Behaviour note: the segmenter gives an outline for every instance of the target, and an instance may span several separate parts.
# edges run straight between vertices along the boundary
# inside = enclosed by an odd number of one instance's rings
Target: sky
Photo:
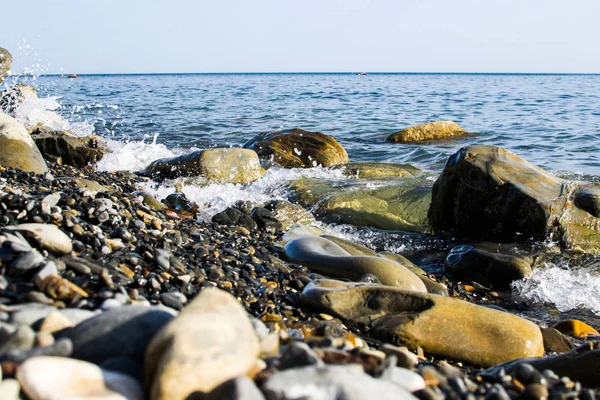
[[[301,0],[0,0],[1,29],[0,46],[8,49],[14,55],[13,71],[20,72],[27,67],[37,73],[145,73],[196,72],[495,72],[600,73],[600,53],[597,42],[600,37],[600,0]]]

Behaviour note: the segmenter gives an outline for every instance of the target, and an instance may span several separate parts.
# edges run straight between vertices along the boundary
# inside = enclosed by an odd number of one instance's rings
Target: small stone
[[[69,254],[72,250],[72,246],[71,239],[56,226],[50,224],[28,223],[20,224],[13,227],[5,227],[4,229],[16,230],[23,233],[24,235],[32,237],[40,244],[42,248],[56,254]]]
[[[426,388],[425,380],[417,373],[404,368],[400,368],[395,366],[390,366],[392,367],[386,369],[382,374],[381,379],[387,380],[396,384],[400,386],[406,390],[410,392],[414,392]]]
[[[560,322],[553,327],[563,334],[567,335],[582,339],[586,339],[590,335],[600,336],[600,334],[597,330],[585,323],[581,321],[577,320],[566,320]]]
[[[385,344],[380,348],[385,354],[390,355],[395,355],[397,358],[397,366],[400,367],[409,369],[418,363],[418,356],[404,347],[400,347],[389,344]]]
[[[0,399],[5,400],[19,400],[20,386],[19,382],[14,379],[4,379],[0,384]]]
[[[521,393],[520,398],[524,399],[539,400],[546,400],[549,396],[549,392],[547,387],[545,384],[537,383],[533,383],[526,386],[523,392]]]
[[[292,342],[284,348],[279,359],[279,368],[283,370],[300,367],[309,366],[323,366],[325,365],[323,361],[314,350],[311,349],[307,344],[300,342]]]

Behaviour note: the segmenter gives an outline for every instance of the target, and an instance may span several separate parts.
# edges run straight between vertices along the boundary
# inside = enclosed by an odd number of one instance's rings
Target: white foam
[[[513,282],[512,287],[514,293],[525,299],[534,303],[552,303],[559,311],[564,312],[579,308],[589,309],[596,314],[600,315],[600,276],[592,274],[590,270],[584,268],[578,269],[562,268],[552,264],[546,264],[545,266],[535,269],[532,274],[520,281]]]
[[[85,122],[70,122],[64,118],[55,111],[61,107],[58,101],[59,97],[48,97],[44,98],[32,97],[26,97],[19,105],[15,111],[15,118],[21,123],[26,126],[34,126],[39,125],[48,127],[54,130],[67,130],[79,136],[87,136],[93,134],[94,128],[92,124]]]
[[[145,140],[124,142],[105,138],[104,141],[109,151],[104,156],[96,165],[97,170],[102,171],[139,171],[145,168],[153,161],[160,158],[172,157],[178,154],[174,151],[169,149],[163,144],[157,144],[155,140],[147,144]]]

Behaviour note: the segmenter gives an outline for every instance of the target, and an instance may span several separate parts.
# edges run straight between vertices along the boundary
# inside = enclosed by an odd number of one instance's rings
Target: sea
[[[17,111],[18,120],[29,125],[41,122],[55,129],[65,129],[82,136],[93,134],[102,136],[111,151],[97,165],[98,170],[113,171],[122,170],[139,171],[155,159],[183,154],[193,150],[217,147],[239,147],[261,132],[293,128],[323,132],[336,138],[347,151],[351,161],[409,163],[427,171],[433,183],[450,155],[465,145],[486,144],[504,147],[531,162],[564,178],[600,183],[600,75],[560,74],[522,74],[370,73],[364,76],[353,73],[304,73],[214,74],[185,74],[80,75],[77,80],[57,75],[13,76],[4,84],[29,83],[37,88],[39,98],[26,100]],[[561,257],[537,266],[531,276],[513,285],[513,291],[531,310],[542,309],[600,322],[600,263],[597,257],[587,258],[585,264]],[[238,200],[263,201],[290,196],[287,183],[302,176],[337,181],[348,179],[339,172],[321,168],[302,170],[276,168],[268,171],[260,181],[244,186],[231,184],[183,187],[187,196],[202,205],[200,218],[207,219]],[[326,230],[376,249],[406,253],[435,254],[447,250],[448,244],[429,237],[342,225],[321,225]],[[414,144],[391,144],[384,140],[389,134],[409,126],[437,120],[454,120],[474,135],[463,138]],[[150,182],[144,189],[161,198],[173,192],[173,184]],[[552,249],[557,245],[547,241],[539,245]],[[544,320],[544,315],[529,314],[530,318]]]

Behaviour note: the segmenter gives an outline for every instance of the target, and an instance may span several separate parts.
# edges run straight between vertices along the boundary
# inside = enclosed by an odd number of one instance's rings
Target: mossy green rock
[[[40,173],[44,173],[48,171],[47,166],[40,152],[36,146],[33,140],[24,127],[15,119],[5,114],[0,113],[0,165],[7,167],[16,168],[29,172]]]
[[[313,282],[306,287],[300,300],[306,307],[338,317],[347,325],[359,329],[372,338],[397,345],[404,345],[414,351],[421,348],[427,356],[442,357],[484,367],[488,367],[504,362],[525,357],[538,357],[544,354],[543,340],[540,328],[532,322],[505,312],[473,304],[454,298],[407,291],[396,288],[377,285],[355,284],[327,280]]]
[[[318,132],[311,132],[296,128],[288,130],[272,132],[265,132],[258,135],[244,145],[244,148],[251,149],[257,152],[261,159],[271,160],[284,167],[289,168],[309,168],[319,166],[329,166],[348,163],[349,159],[345,149],[331,136]]]
[[[452,121],[436,121],[420,125],[409,127],[388,136],[387,141],[406,143],[412,142],[432,140],[466,135],[468,133],[459,125]]]
[[[426,287],[417,275],[401,265],[385,258],[375,256],[353,255],[337,244],[323,237],[311,236],[302,236],[291,240],[285,244],[284,249],[288,257],[295,262],[306,265],[311,269],[321,274],[333,277],[357,280],[366,274],[374,274],[382,284],[402,288],[410,291],[427,292]]]
[[[477,145],[463,148],[449,158],[443,172],[434,184],[429,219],[435,233],[450,232],[474,239],[503,242],[517,242],[530,239],[541,240],[552,238],[565,247],[598,254],[600,250],[600,219],[594,215],[593,206],[580,203],[583,196],[581,189],[585,184],[563,180],[532,164],[503,148],[493,146]]]
[[[510,288],[510,285],[513,281],[522,279],[531,274],[532,270],[533,259],[530,257],[513,254],[506,248],[506,245],[499,244],[483,243],[485,244],[467,245],[462,245],[454,247],[447,256],[445,262],[446,271],[453,275],[456,279],[464,281],[475,281],[486,286],[490,286],[495,289],[505,290]]]
[[[156,160],[146,168],[145,173],[154,179],[170,179],[180,177],[187,177],[200,176],[209,181],[223,183],[248,183],[256,180],[261,177],[262,172],[258,155],[252,150],[237,148],[216,148],[197,151],[181,156]]]
[[[429,232],[429,222],[427,216],[431,199],[431,190],[430,186],[416,182],[389,184],[391,185],[373,189],[365,188],[341,191],[327,197],[316,205],[314,211],[317,216],[329,222],[344,223],[360,226],[367,226],[387,230],[399,230],[417,232]]]
[[[7,75],[12,65],[12,60],[13,60],[12,56],[10,52],[4,48],[0,47],[0,83],[2,82]]]

